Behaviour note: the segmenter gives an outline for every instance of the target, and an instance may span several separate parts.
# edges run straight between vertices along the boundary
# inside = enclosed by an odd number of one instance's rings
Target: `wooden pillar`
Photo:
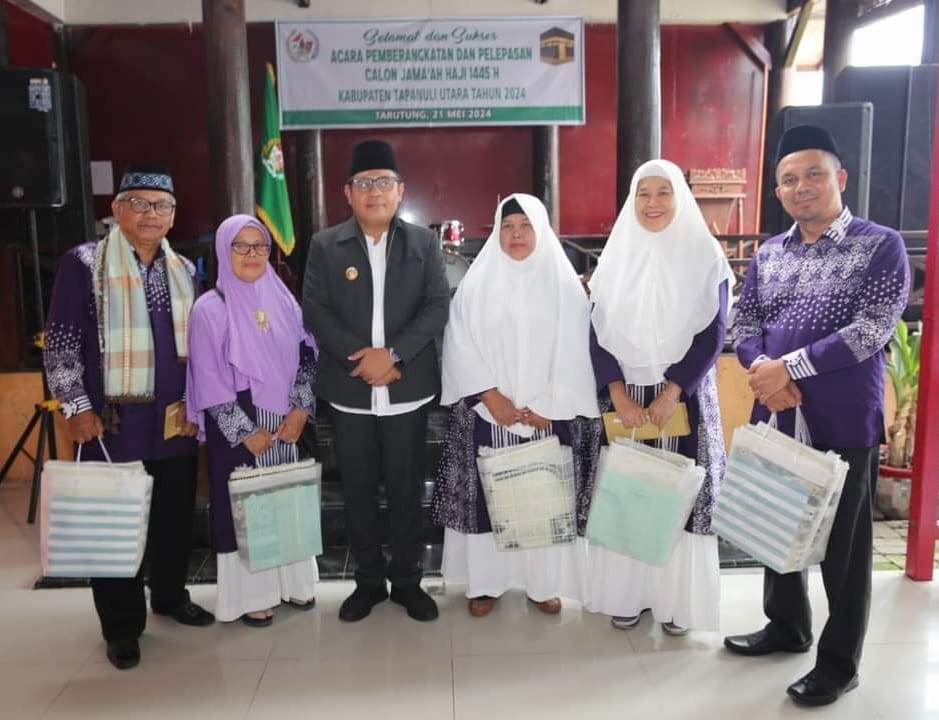
[[[827,0],[825,21],[823,61],[824,80],[823,91],[823,102],[827,103],[835,101],[835,82],[838,75],[848,64],[850,45],[852,35],[857,23],[857,6],[855,0]]]
[[[5,0],[0,0],[0,69],[9,66],[9,50],[8,15]]]
[[[767,26],[765,36],[765,43],[771,55],[772,63],[768,79],[767,106],[767,118],[771,121],[775,116],[786,104],[786,70],[785,63],[788,45],[789,33],[789,20],[779,20]]]
[[[318,129],[297,132],[298,195],[298,242],[302,245],[308,243],[312,235],[327,226],[324,182],[325,170],[323,155],[322,131]]]
[[[322,130],[315,129],[296,132],[297,148],[297,209],[298,215],[296,248],[288,260],[291,269],[302,281],[310,240],[314,234],[327,227],[327,220],[325,194],[325,171]]]
[[[644,162],[661,156],[660,0],[618,0],[617,31],[617,187],[616,201],[619,209],[625,202],[632,174]]]
[[[209,152],[215,216],[216,223],[233,214],[240,213],[255,214],[253,158],[245,11],[245,0],[202,0],[206,58]]]
[[[924,11],[925,9],[924,26],[924,38],[921,63],[924,64],[939,64],[939,0],[925,0]]]
[[[559,127],[555,125],[548,126],[538,126],[533,129],[533,165],[534,193],[544,204],[547,210],[550,223],[556,233],[560,233],[559,153]]]
[[[771,55],[772,65],[768,75],[767,103],[764,134],[761,193],[760,215],[756,229],[764,231],[775,226],[779,211],[779,204],[775,194],[775,171],[774,162],[778,133],[774,132],[777,122],[776,118],[781,109],[790,104],[789,100],[795,69],[787,65],[790,43],[790,21],[782,20],[770,24],[767,28],[765,36],[766,45]]]

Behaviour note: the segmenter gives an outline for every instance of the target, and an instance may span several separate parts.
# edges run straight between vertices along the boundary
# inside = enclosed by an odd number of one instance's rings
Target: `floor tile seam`
[[[579,658],[604,657],[616,657],[624,654],[613,650],[589,651],[571,651],[567,649],[559,649],[557,650],[537,650],[526,652],[522,652],[515,650],[503,652],[456,652],[452,654],[453,659],[486,658],[494,658],[498,657],[509,658],[528,658],[533,656]],[[630,647],[626,657],[635,657],[641,654]]]
[[[83,670],[85,666],[85,662],[82,662],[72,673],[69,678],[60,688],[56,694],[44,707],[39,716],[40,720],[48,716],[54,706],[73,682]]]
[[[455,658],[451,654],[450,663],[451,689],[451,716],[452,720],[456,720],[457,716],[456,705],[456,685],[455,678],[456,674],[455,665]]]
[[[247,720],[256,702],[261,685],[266,675],[271,662],[270,652],[258,678],[257,682],[247,706],[242,717],[242,720]],[[272,646],[271,652],[273,649],[273,644]]]

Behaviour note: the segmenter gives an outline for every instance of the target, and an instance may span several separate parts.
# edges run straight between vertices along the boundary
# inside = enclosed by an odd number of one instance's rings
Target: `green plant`
[[[887,465],[904,468],[912,466],[920,361],[921,329],[911,334],[906,324],[902,319],[897,325],[890,343],[887,369],[896,397],[896,414],[887,434]]]

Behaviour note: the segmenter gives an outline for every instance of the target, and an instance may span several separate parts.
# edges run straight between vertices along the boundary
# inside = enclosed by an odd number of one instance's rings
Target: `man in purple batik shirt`
[[[905,307],[908,295],[909,267],[903,239],[896,231],[853,216],[840,199],[847,179],[833,138],[822,128],[799,125],[782,136],[776,156],[777,197],[796,222],[790,230],[765,242],[750,263],[731,334],[740,363],[749,371],[750,385],[756,400],[751,421],[765,420],[776,411],[781,431],[793,435],[796,405],[801,407],[815,448],[835,451],[850,465],[821,570],[829,604],[829,617],[820,638],[815,668],[788,688],[788,694],[798,705],[827,705],[858,685],[857,673],[870,607],[872,560],[872,497],[876,482],[879,445],[883,441],[885,357],[883,352]],[[808,652],[813,642],[806,572],[779,574],[766,568],[764,586],[764,610],[770,622],[759,632],[724,638],[728,651],[753,656],[781,652]]]
[[[60,401],[73,442],[83,445],[82,460],[104,460],[99,440],[114,462],[142,461],[153,482],[145,560],[136,578],[92,578],[91,584],[110,663],[121,670],[136,666],[141,658],[138,640],[144,629],[147,615],[143,576],[146,565],[152,610],[186,625],[202,626],[214,623],[213,615],[191,601],[186,586],[192,539],[197,460],[196,426],[187,422],[183,398],[186,378],[186,332],[189,310],[198,292],[194,265],[174,252],[164,237],[174,223],[176,201],[170,173],[158,166],[128,166],[111,207],[117,224],[105,239],[76,246],[59,260],[42,354],[51,392]],[[164,439],[165,416],[176,407],[177,436]]]

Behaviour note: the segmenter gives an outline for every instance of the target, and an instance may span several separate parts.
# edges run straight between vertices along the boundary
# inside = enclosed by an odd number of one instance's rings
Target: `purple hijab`
[[[315,349],[315,342],[303,326],[301,309],[293,296],[270,265],[257,281],[247,282],[238,279],[232,270],[231,245],[240,231],[249,226],[259,229],[267,243],[272,243],[271,234],[262,223],[252,216],[243,214],[230,217],[221,223],[216,233],[215,247],[218,264],[217,288],[224,302],[219,301],[216,293],[207,293],[194,308],[189,340],[190,366],[187,387],[187,415],[194,421],[201,410],[234,400],[237,391],[250,388],[254,406],[285,416],[290,408],[289,398],[299,367],[301,341]],[[265,330],[258,323],[258,310],[262,310],[268,325]]]

